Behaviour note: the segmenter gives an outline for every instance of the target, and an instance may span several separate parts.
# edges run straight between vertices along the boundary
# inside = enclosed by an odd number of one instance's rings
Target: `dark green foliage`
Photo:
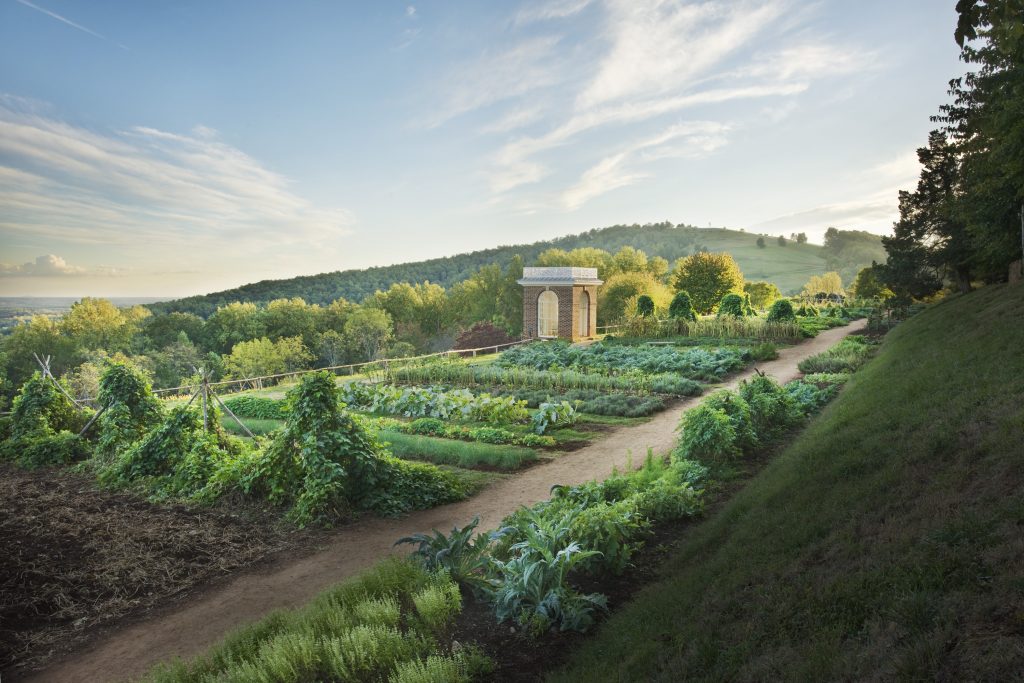
[[[441,438],[390,431],[382,431],[380,437],[385,440],[390,451],[400,458],[424,461],[442,465],[451,465],[469,469],[481,468],[503,470],[515,470],[521,468],[524,464],[536,461],[538,456],[535,451],[528,448],[504,444],[495,444],[483,442],[466,443],[462,440],[454,441],[449,438]],[[445,435],[451,434],[447,429]],[[476,441],[470,439],[464,441]]]
[[[767,375],[758,375],[751,379],[741,382],[738,391],[739,396],[745,401],[749,409],[749,417],[752,429],[761,441],[767,442],[775,439],[802,420],[803,413],[784,387]]]
[[[224,400],[225,405],[240,418],[247,418],[271,420],[282,420],[287,419],[286,405],[284,401],[255,396],[245,395],[229,398]]]
[[[108,363],[101,378],[98,400],[106,409],[98,419],[99,437],[96,453],[101,462],[110,463],[118,456],[119,452],[142,439],[148,429],[159,423],[163,415],[163,406],[152,393],[150,383],[142,371],[129,363],[112,361]]]
[[[720,317],[725,316],[740,317],[744,317],[746,314],[743,297],[738,294],[731,293],[724,296],[719,303],[717,315]]]
[[[53,433],[64,430],[77,431],[81,429],[87,418],[80,409],[76,406],[54,385],[52,380],[36,372],[21,388],[13,403],[11,438],[16,439]]]
[[[770,309],[766,318],[768,322],[790,322],[796,320],[796,313],[794,312],[792,302],[787,299],[778,299],[772,304]],[[805,311],[804,315],[806,315],[806,308],[801,309]]]
[[[204,430],[201,411],[193,406],[178,406],[170,411],[161,424],[152,429],[135,445],[120,453],[112,463],[99,471],[100,481],[108,485],[127,485],[144,481],[149,489],[156,494],[178,497],[202,496],[209,481],[222,464],[240,456],[244,447],[240,442],[229,437],[220,430],[217,411],[213,411],[210,419],[212,431]]]
[[[458,499],[464,494],[454,478],[429,465],[408,462],[386,456],[378,439],[351,415],[339,408],[339,391],[330,372],[320,372],[303,376],[298,386],[288,393],[288,418],[285,426],[242,478],[243,490],[261,492],[272,501],[290,505],[289,516],[301,525],[313,522],[329,522],[355,509],[372,509],[385,514],[396,514]]]
[[[51,381],[37,372],[23,386],[14,400],[12,417],[9,422],[10,433],[0,442],[0,459],[13,461],[23,467],[33,468],[50,465],[66,464],[87,458],[90,453],[89,444],[77,434],[89,416],[73,404]]]
[[[684,291],[678,291],[673,297],[669,307],[669,316],[671,319],[696,321],[696,314],[694,310],[688,293]]]
[[[445,431],[446,426],[444,422],[437,418],[423,417],[425,418],[418,418],[409,423],[408,428],[409,433],[416,434],[434,436],[443,436]]]
[[[653,299],[647,295],[641,295],[637,300],[637,314],[643,317],[653,316],[655,307]]]

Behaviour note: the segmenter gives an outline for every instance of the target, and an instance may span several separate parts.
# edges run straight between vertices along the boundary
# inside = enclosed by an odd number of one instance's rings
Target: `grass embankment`
[[[646,588],[581,648],[554,680],[851,680],[878,679],[1007,680],[1024,671],[1024,452],[1024,286],[994,286],[937,304],[891,332],[877,358],[854,376],[838,399],[779,457],[717,513],[695,529],[665,564],[663,580]]]

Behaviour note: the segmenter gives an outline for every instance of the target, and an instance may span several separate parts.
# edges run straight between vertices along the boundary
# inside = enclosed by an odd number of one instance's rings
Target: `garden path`
[[[649,448],[660,455],[674,447],[676,426],[682,411],[698,404],[701,396],[679,402],[644,424],[620,428],[596,443],[500,481],[466,501],[418,512],[401,519],[369,518],[337,530],[323,548],[311,554],[238,576],[168,611],[111,632],[84,649],[50,666],[29,680],[53,682],[114,681],[137,678],[157,662],[178,656],[189,657],[200,653],[231,631],[274,610],[299,606],[330,585],[366,569],[391,552],[409,553],[408,547],[394,549],[394,540],[410,533],[463,526],[479,514],[481,529],[495,528],[508,513],[548,498],[552,484],[574,485],[609,475],[614,467],[625,468],[630,461],[639,465]],[[861,320],[844,327],[828,330],[798,345],[780,350],[779,359],[755,365],[757,369],[785,383],[799,376],[798,361],[827,349],[844,336],[863,330],[866,321]],[[733,377],[724,387],[731,388],[755,372],[751,368]]]

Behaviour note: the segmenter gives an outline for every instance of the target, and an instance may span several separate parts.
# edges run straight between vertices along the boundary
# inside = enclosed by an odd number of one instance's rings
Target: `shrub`
[[[758,375],[751,379],[741,382],[738,390],[739,396],[748,404],[750,420],[754,431],[760,440],[765,441],[771,440],[798,422],[802,416],[798,407],[783,387],[770,377],[763,375]]]
[[[729,417],[735,430],[737,446],[745,453],[749,453],[759,442],[758,435],[754,428],[750,407],[746,400],[738,394],[724,389],[713,394],[705,401],[705,405],[722,411]]]
[[[699,395],[703,392],[703,388],[701,384],[693,380],[666,373],[652,378],[650,385],[651,392],[680,396],[695,396]]]
[[[696,320],[696,314],[694,310],[688,293],[684,291],[679,291],[674,295],[669,308],[669,317],[672,319],[694,321]]]
[[[649,296],[645,294],[638,297],[637,302],[637,314],[643,317],[649,317],[654,314],[655,306],[653,299]]]
[[[850,335],[828,350],[805,359],[799,363],[798,367],[801,372],[808,373],[842,373],[855,371],[868,359],[873,351],[873,345],[869,343],[866,337],[859,335]]]
[[[791,322],[796,320],[796,313],[794,312],[792,302],[787,299],[777,299],[771,306],[766,318],[767,322]]]
[[[777,359],[779,355],[776,345],[771,342],[764,342],[755,346],[750,349],[751,358],[757,361],[764,361]]]
[[[680,425],[680,439],[673,456],[708,463],[721,463],[739,455],[741,451],[733,422],[725,411],[711,406],[705,403],[688,411],[683,415]]]
[[[745,317],[745,310],[743,298],[739,294],[731,293],[725,295],[721,300],[719,304],[717,313],[718,317],[728,316],[737,317]]]
[[[446,426],[444,422],[437,418],[425,417],[414,420],[408,424],[408,432],[415,434],[437,436],[443,436],[446,430]]]

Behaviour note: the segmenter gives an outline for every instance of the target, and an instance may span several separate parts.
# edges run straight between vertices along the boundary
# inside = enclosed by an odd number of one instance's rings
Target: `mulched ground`
[[[97,489],[91,476],[58,469],[27,471],[0,463],[0,658],[0,672],[11,674],[36,669],[50,659],[82,644],[105,626],[165,606],[176,604],[195,590],[244,567],[262,563],[283,550],[310,545],[315,533],[288,531],[271,512],[236,508],[225,510],[153,504],[137,496]]]

